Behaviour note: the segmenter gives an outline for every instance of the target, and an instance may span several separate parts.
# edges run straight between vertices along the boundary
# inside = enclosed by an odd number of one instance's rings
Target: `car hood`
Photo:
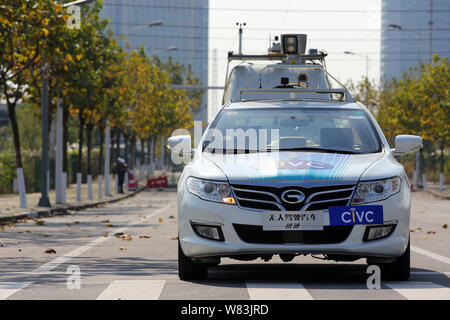
[[[250,181],[299,181],[321,183],[319,182],[336,183],[349,182],[356,183],[364,171],[376,161],[382,157],[383,153],[366,154],[356,155],[332,153],[300,152],[270,152],[266,153],[257,153],[230,155],[214,154],[203,153],[203,157],[209,160],[222,170],[230,182],[239,183],[244,183]]]

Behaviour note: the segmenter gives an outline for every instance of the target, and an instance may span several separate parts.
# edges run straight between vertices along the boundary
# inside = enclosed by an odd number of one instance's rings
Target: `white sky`
[[[209,84],[212,85],[213,56],[212,51],[217,48],[218,52],[217,68],[218,78],[218,85],[223,86],[225,77],[227,51],[231,50],[238,53],[238,28],[235,22],[246,22],[243,39],[243,54],[263,54],[267,52],[269,40],[269,33],[273,37],[282,33],[308,33],[308,43],[307,50],[311,48],[324,49],[328,52],[327,66],[329,72],[343,82],[351,79],[355,82],[366,74],[366,60],[364,56],[345,55],[343,51],[350,51],[363,54],[369,53],[369,78],[378,81],[380,64],[381,8],[381,0],[324,0],[318,1],[288,0],[210,0],[209,30]],[[222,92],[218,92],[218,98],[222,97]]]

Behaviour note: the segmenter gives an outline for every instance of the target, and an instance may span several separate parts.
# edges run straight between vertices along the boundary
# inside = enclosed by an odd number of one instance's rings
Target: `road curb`
[[[433,190],[432,190],[427,189],[423,190],[430,194],[444,200],[450,200],[450,196],[446,196],[442,195],[438,192]]]
[[[104,200],[91,203],[76,205],[72,205],[65,207],[61,207],[53,208],[38,210],[34,210],[27,213],[23,213],[13,214],[9,216],[0,216],[0,224],[15,222],[22,219],[33,218],[41,218],[46,217],[63,215],[67,215],[69,210],[74,211],[78,211],[84,209],[95,207],[102,205],[113,203],[129,198],[148,188],[145,186],[129,194],[117,198]]]

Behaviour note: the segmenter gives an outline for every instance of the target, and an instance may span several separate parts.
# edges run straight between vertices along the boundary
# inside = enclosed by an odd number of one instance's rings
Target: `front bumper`
[[[385,223],[395,221],[397,225],[393,233],[385,238],[366,242],[362,241],[367,227],[363,225],[355,225],[346,239],[340,243],[320,244],[313,244],[291,243],[273,244],[251,243],[243,241],[238,235],[233,224],[256,226],[261,226],[261,212],[242,209],[235,205],[229,205],[205,201],[190,193],[185,190],[179,190],[178,199],[179,227],[179,237],[181,246],[185,255],[193,258],[242,255],[249,254],[255,255],[276,254],[334,254],[367,257],[394,258],[402,255],[406,249],[409,237],[409,223],[410,209],[409,196],[403,191],[385,200],[370,204],[383,205]],[[196,234],[191,225],[191,221],[202,222],[220,226],[225,240],[222,242],[203,238]],[[326,213],[325,225],[329,224],[329,219]]]

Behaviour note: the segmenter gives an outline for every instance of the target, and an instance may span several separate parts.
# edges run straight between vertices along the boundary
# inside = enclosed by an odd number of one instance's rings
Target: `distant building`
[[[141,46],[145,46],[148,55],[155,55],[165,62],[169,56],[174,60],[186,65],[191,65],[192,69],[203,85],[208,86],[208,26],[209,4],[208,0],[104,0],[104,6],[100,14],[103,19],[109,19],[111,28],[121,44],[125,47],[125,40],[119,39],[122,34],[128,41],[132,50]],[[200,112],[194,116],[196,120],[207,121],[207,92],[205,94]]]
[[[403,72],[408,71],[409,67],[414,67],[418,65],[420,61],[426,62],[430,61],[430,53],[437,53],[443,56],[449,56],[450,50],[450,0],[382,0],[381,65],[380,76],[382,81],[389,80],[394,77],[400,78]],[[430,37],[430,21],[432,21],[431,39]]]

